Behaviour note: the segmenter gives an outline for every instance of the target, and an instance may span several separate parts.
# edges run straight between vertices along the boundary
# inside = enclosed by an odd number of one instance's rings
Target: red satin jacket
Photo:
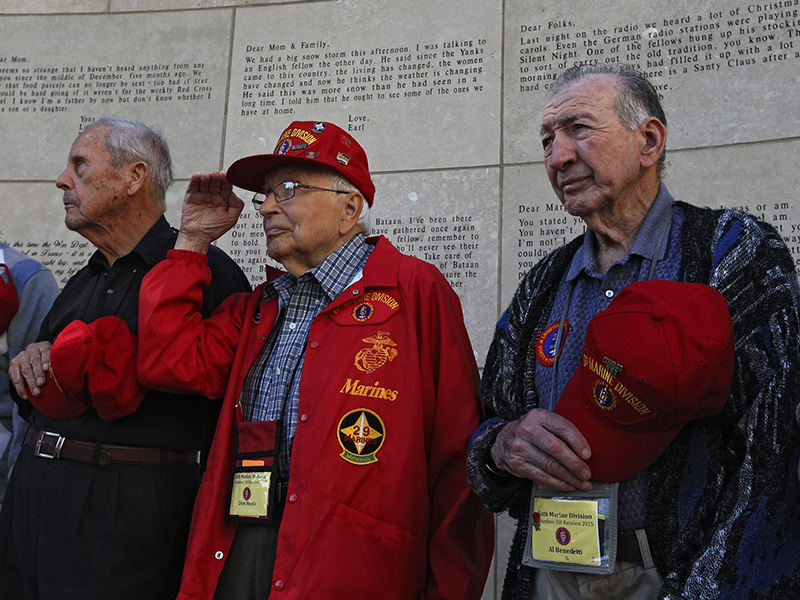
[[[310,329],[300,384],[299,422],[293,443],[288,493],[280,528],[273,578],[273,597],[288,600],[374,598],[385,600],[440,599],[469,600],[481,597],[493,550],[493,520],[465,481],[465,447],[479,423],[477,368],[456,294],[434,266],[398,252],[385,238],[369,239],[375,245],[361,276],[317,316]],[[141,289],[138,370],[142,385],[168,390],[192,391],[224,400],[208,462],[195,505],[179,600],[211,600],[238,525],[227,521],[234,448],[233,425],[244,377],[268,336],[279,311],[277,299],[263,302],[263,284],[250,294],[232,295],[205,321],[197,311],[210,277],[203,254],[174,250],[146,276]],[[376,427],[354,446],[347,443],[348,426],[365,414]],[[270,279],[281,274],[271,269]]]

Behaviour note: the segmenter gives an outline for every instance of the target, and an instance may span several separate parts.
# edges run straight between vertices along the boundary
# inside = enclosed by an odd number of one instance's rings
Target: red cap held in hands
[[[32,404],[44,415],[58,419],[70,419],[78,416],[93,406],[102,419],[109,420],[125,416],[135,411],[141,403],[144,393],[136,378],[136,338],[123,320],[117,317],[103,317],[89,324],[79,321],[73,321],[59,334],[50,351],[50,369],[48,378],[42,387],[40,396],[29,395]]]
[[[569,419],[587,439],[592,451],[588,464],[595,480],[614,482],[630,479],[653,463],[689,421],[721,413],[729,395],[734,369],[734,332],[726,301],[720,293],[707,285],[666,281],[646,281],[631,284],[624,288],[605,310],[597,314],[589,324],[579,365],[554,410]]]
[[[375,188],[370,176],[367,157],[361,145],[348,133],[332,123],[307,121],[295,121],[282,133],[272,154],[255,155],[242,158],[231,164],[227,171],[227,179],[235,186],[256,192],[263,191],[264,179],[267,172],[276,167],[290,164],[327,166],[337,171],[360,190],[371,208],[373,203]]]
[[[9,270],[5,264],[0,264],[0,335],[6,332],[19,307],[19,300]]]

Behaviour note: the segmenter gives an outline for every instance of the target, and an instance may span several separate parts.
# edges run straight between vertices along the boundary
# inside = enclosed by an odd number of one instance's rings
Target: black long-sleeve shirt
[[[209,446],[219,409],[219,401],[197,396],[148,391],[139,409],[129,416],[104,422],[93,409],[73,419],[67,420],[50,419],[28,405],[30,426],[40,431],[56,432],[74,440],[181,450],[206,450]],[[135,335],[138,329],[138,294],[143,277],[174,245],[177,235],[162,215],[131,252],[110,265],[102,253],[96,251],[87,264],[70,279],[42,323],[39,339],[52,341],[74,319],[91,322],[101,317],[114,315],[123,319]],[[204,296],[203,317],[208,316],[230,293],[250,291],[250,286],[244,274],[234,261],[218,248],[211,247],[208,254],[212,278],[211,284]]]

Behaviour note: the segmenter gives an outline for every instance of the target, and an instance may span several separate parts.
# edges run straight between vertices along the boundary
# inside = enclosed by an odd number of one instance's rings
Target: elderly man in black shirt
[[[192,506],[219,409],[219,402],[201,397],[149,391],[126,416],[109,419],[108,413],[92,407],[73,418],[53,418],[38,400],[46,383],[52,343],[69,324],[77,320],[91,325],[102,317],[115,316],[123,320],[134,336],[137,332],[138,294],[142,278],[173,246],[177,234],[164,219],[166,189],[172,181],[171,161],[165,140],[148,127],[136,122],[102,119],[83,131],[73,143],[66,168],[55,183],[64,193],[65,225],[93,243],[97,250],[86,265],[66,285],[43,322],[39,340],[12,360],[10,375],[30,426],[0,514],[0,597],[18,599],[173,599],[177,592]],[[232,260],[216,247],[209,256],[213,280],[204,297],[203,313],[206,317],[228,294],[250,290],[246,277]],[[86,366],[87,376],[92,378],[92,365]],[[113,354],[116,348],[99,348]]]

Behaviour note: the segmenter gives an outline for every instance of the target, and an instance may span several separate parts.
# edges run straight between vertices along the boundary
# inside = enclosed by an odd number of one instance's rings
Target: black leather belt
[[[112,463],[143,465],[200,465],[201,451],[183,452],[147,447],[112,445],[71,440],[58,433],[37,431],[31,428],[26,434],[23,444],[34,449],[34,456],[47,459],[64,459],[97,466],[107,466]]]
[[[617,556],[617,560],[621,561],[632,562],[643,564],[643,560],[637,536],[635,532],[622,532],[618,534]]]

